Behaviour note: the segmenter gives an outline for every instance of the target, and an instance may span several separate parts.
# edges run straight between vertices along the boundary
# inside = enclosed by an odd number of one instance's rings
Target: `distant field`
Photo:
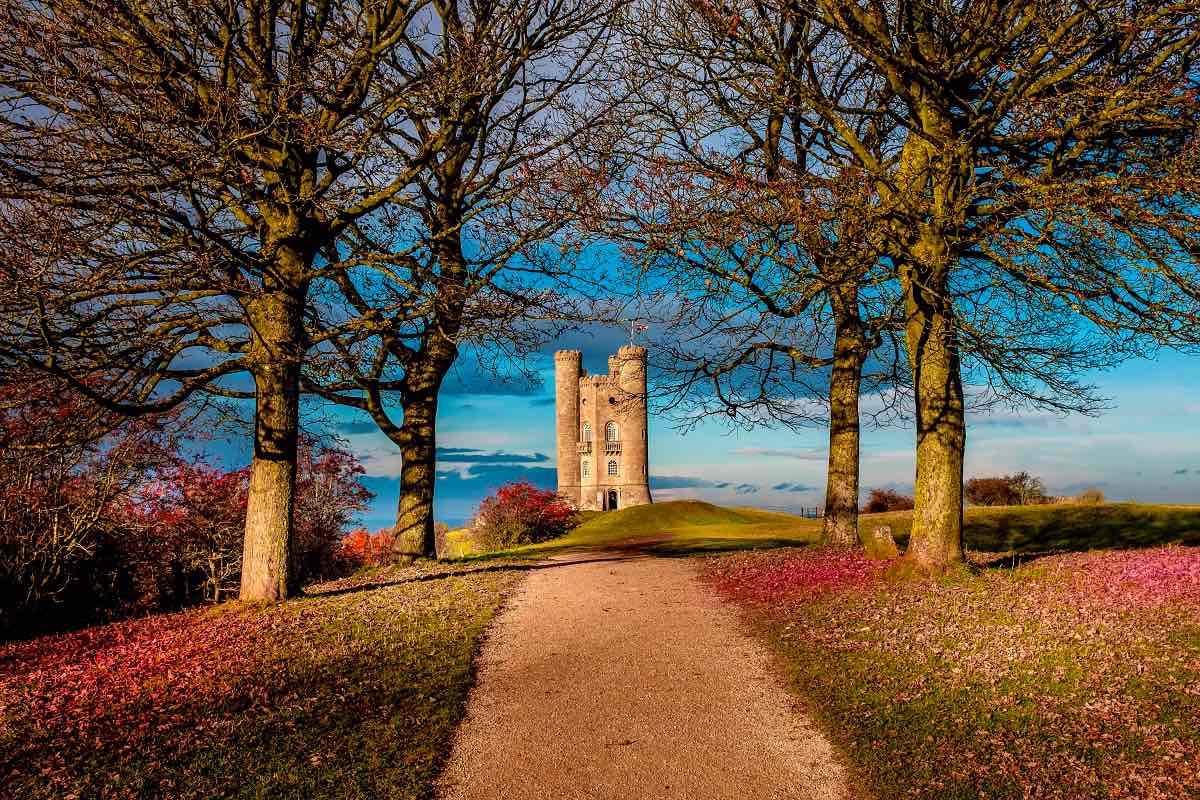
[[[1028,553],[1054,551],[1080,551],[1094,549],[1122,549],[1170,544],[1200,544],[1200,506],[1165,506],[1125,503],[1094,505],[1074,504],[1037,506],[973,507],[966,509],[964,536],[966,548],[978,551]],[[911,525],[912,512],[907,511],[867,515],[860,517],[860,529],[865,529],[884,524],[890,525],[898,541],[906,543]]]

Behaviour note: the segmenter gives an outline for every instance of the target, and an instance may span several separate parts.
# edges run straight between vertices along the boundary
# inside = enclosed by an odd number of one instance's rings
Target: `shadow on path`
[[[558,568],[569,565],[605,561],[618,561],[644,557],[647,553],[634,549],[626,549],[618,547],[594,548],[583,548],[559,552],[542,560],[534,561],[496,563],[401,576],[387,580],[370,581],[326,589],[317,588],[305,591],[304,597],[329,597],[382,589],[411,583],[426,582],[483,573],[513,571],[533,571]],[[570,558],[578,554],[580,558]],[[606,551],[612,554],[605,556]]]

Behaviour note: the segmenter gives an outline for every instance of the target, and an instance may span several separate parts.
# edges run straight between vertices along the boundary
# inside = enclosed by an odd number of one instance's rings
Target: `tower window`
[[[610,476],[614,476],[618,475],[618,470],[617,461],[613,460],[610,460],[607,465],[607,474]]]
[[[585,442],[592,442],[592,431],[590,423],[584,423],[582,427],[582,436],[581,440]]]
[[[588,477],[590,474],[590,463],[587,459],[583,460],[581,465],[582,477]]]
[[[609,421],[605,427],[605,441],[610,442],[614,442],[618,441],[618,429],[616,423]]]

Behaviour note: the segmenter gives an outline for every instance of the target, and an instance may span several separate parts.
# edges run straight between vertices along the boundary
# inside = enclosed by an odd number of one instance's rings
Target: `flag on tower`
[[[634,344],[636,333],[648,331],[648,326],[640,322],[636,319],[631,319],[630,321],[630,345]]]

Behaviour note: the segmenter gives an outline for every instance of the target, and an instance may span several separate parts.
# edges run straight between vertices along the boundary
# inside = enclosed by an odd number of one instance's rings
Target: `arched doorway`
[[[607,493],[607,499],[606,506],[607,510],[616,510],[618,507],[618,492],[615,490],[609,490]]]

